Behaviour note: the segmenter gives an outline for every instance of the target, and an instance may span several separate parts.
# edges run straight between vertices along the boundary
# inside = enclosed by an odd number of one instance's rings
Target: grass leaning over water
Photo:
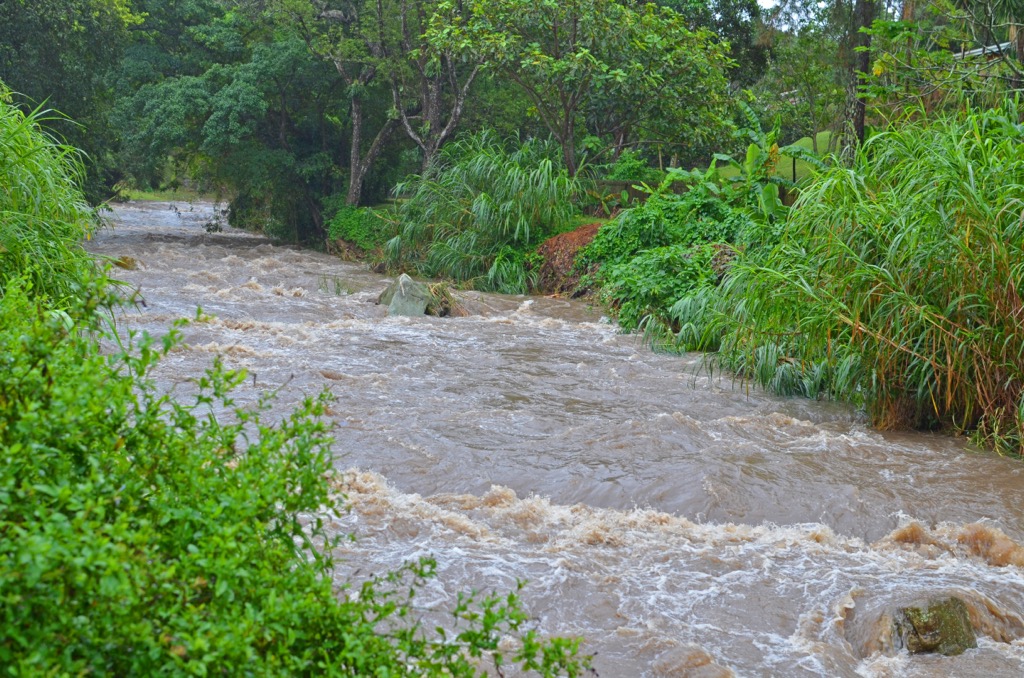
[[[57,306],[66,305],[92,267],[91,259],[81,246],[81,241],[90,236],[97,224],[96,212],[88,205],[79,188],[84,172],[80,154],[43,131],[42,125],[55,117],[52,113],[38,108],[27,115],[7,100],[9,93],[0,82],[0,297],[13,278],[24,277],[30,281],[36,292],[50,297]]]
[[[917,122],[873,136],[856,156],[851,167],[835,166],[821,173],[803,190],[777,248],[743,253],[721,288],[701,291],[676,303],[672,313],[682,329],[678,337],[682,349],[720,350],[713,362],[774,391],[812,397],[831,396],[864,405],[875,424],[883,428],[952,428],[976,433],[978,440],[1020,455],[1024,420],[1024,308],[1020,294],[1024,273],[1024,138],[1017,108],[972,112],[927,123]]]
[[[559,147],[551,141],[533,140],[505,144],[486,131],[447,145],[436,163],[422,176],[412,177],[396,188],[396,194],[409,197],[399,207],[400,233],[386,245],[387,260],[393,267],[413,269],[424,276],[449,278],[481,290],[514,293],[527,293],[531,280],[525,264],[525,253],[544,238],[567,228],[575,214],[573,199],[582,192],[579,180],[570,177],[560,163]]]

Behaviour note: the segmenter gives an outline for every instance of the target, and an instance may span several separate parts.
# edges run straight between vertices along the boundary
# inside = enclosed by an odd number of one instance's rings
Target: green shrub
[[[339,206],[331,215],[327,224],[329,242],[335,242],[340,240],[353,245],[364,253],[370,253],[382,248],[390,237],[390,223],[373,209],[348,206]]]
[[[410,268],[423,275],[445,277],[482,290],[515,293],[527,293],[530,279],[521,255],[509,256],[510,249],[524,254],[545,238],[569,227],[575,213],[574,198],[582,193],[579,181],[570,177],[561,164],[560,147],[549,141],[534,140],[499,143],[491,132],[483,132],[445,146],[436,163],[422,176],[414,176],[396,188],[397,195],[406,198],[399,210],[400,232],[387,245],[388,262],[396,268]]]
[[[604,274],[603,298],[617,310],[619,325],[625,330],[634,330],[644,324],[648,332],[659,332],[669,320],[668,311],[677,300],[697,288],[714,283],[712,266],[715,250],[711,245],[694,246],[671,245],[646,250],[628,261],[611,265]]]
[[[100,291],[84,294],[61,315],[49,312],[14,282],[0,302],[0,629],[0,670],[9,675],[450,675],[477,675],[472,658],[495,652],[500,635],[513,631],[525,642],[515,661],[545,674],[577,674],[587,661],[576,657],[578,642],[560,639],[541,642],[528,630],[515,596],[459,599],[449,632],[426,632],[410,607],[411,591],[434,570],[427,560],[361,586],[358,595],[335,590],[328,574],[332,542],[318,517],[338,512],[328,479],[332,457],[322,415],[328,396],[309,399],[277,426],[262,422],[259,410],[233,406],[229,391],[246,376],[216,365],[196,381],[198,393],[188,404],[158,394],[148,376],[157,359],[177,343],[174,333],[157,346],[147,337],[108,357],[100,352],[100,309],[110,305]]]
[[[730,205],[731,192],[708,181],[696,182],[686,193],[676,194],[668,190],[671,183],[681,177],[692,181],[692,175],[673,171],[645,203],[622,213],[613,221],[601,227],[596,237],[577,257],[577,268],[588,272],[587,280],[601,286],[601,296],[618,314],[619,325],[624,330],[644,329],[650,340],[659,342],[676,325],[669,310],[677,300],[696,290],[716,284],[720,271],[715,271],[712,262],[723,260],[717,249],[732,251],[731,243],[744,240],[755,231],[755,225],[745,211]]]
[[[827,395],[864,404],[875,424],[885,427],[950,427],[972,431],[1008,450],[1021,453],[1024,418],[1024,334],[1019,327],[1024,308],[1020,294],[1024,281],[1024,136],[1017,109],[974,111],[958,116],[911,123],[873,136],[848,166],[823,170],[804,188],[775,248],[749,252],[717,294],[702,292],[676,304],[674,315],[685,348],[721,347],[717,362],[776,391],[812,396]]]
[[[641,156],[638,152],[630,150],[624,150],[612,165],[607,166],[603,178],[609,181],[621,181],[642,182],[650,184],[658,184],[664,179],[664,172],[650,166],[647,160]]]
[[[79,152],[60,143],[42,129],[42,124],[48,121],[47,112],[38,109],[26,115],[9,101],[9,91],[0,82],[0,297],[13,279],[24,277],[31,281],[35,293],[49,296],[56,305],[67,305],[94,268],[91,259],[82,247],[82,241],[90,236],[98,222],[94,211],[87,203],[80,189],[84,171]]]
[[[594,240],[579,255],[578,264],[581,268],[622,263],[646,250],[673,245],[686,247],[703,243],[731,243],[751,228],[751,222],[744,212],[733,207],[728,201],[728,197],[708,183],[695,184],[688,192],[678,194],[668,191],[669,183],[682,175],[670,173],[669,178],[645,203],[623,212],[614,220],[602,226]]]

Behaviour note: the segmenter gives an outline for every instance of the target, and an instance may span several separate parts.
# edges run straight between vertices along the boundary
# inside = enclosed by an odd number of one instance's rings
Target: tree
[[[857,145],[863,141],[866,117],[865,98],[865,75],[870,69],[869,47],[870,43],[869,31],[879,6],[876,0],[829,0],[823,3],[812,0],[781,0],[767,15],[767,36],[773,40],[783,36],[797,36],[809,30],[824,40],[830,40],[834,43],[832,63],[835,80],[846,92],[845,112],[838,116],[833,126],[840,132],[836,137],[841,148],[847,149]],[[773,81],[765,84],[769,88],[777,87]]]
[[[700,132],[694,121],[708,121],[701,113],[712,110],[724,100],[726,87],[724,72],[728,64],[723,47],[707,30],[689,31],[682,16],[670,9],[648,5],[635,9],[612,0],[494,0],[473,0],[471,21],[454,32],[437,31],[436,38],[444,45],[456,44],[485,58],[488,64],[521,87],[533,104],[538,115],[562,148],[565,165],[573,176],[577,171],[576,143],[580,124],[587,125],[584,114],[600,109],[603,118],[595,123],[619,145],[648,120],[674,118],[674,133],[689,123],[689,132]]]
[[[910,108],[931,112],[943,106],[961,107],[965,99],[982,106],[999,106],[1008,94],[1021,90],[1024,79],[1024,35],[1020,17],[1024,12],[1014,3],[1001,0],[986,2],[971,0],[935,0],[926,3],[906,0],[899,16],[884,13],[872,26],[872,64],[869,91],[874,106],[888,115],[901,115]]]
[[[467,7],[461,3],[439,3],[434,0],[375,0],[376,39],[380,45],[396,112],[405,132],[421,151],[423,171],[428,167],[443,144],[452,137],[462,117],[470,90],[482,66],[480,56],[467,58],[451,45],[439,40],[428,40],[430,25],[442,25],[450,30],[464,24],[468,18]]]
[[[371,38],[375,27],[373,7],[360,0],[248,0],[247,4],[260,11],[266,11],[285,26],[298,31],[313,54],[331,63],[344,83],[348,97],[350,134],[346,204],[359,205],[366,175],[396,129],[397,118],[390,115],[374,122],[376,131],[367,146],[367,104],[380,94],[373,89],[380,84],[380,68],[384,55],[383,45]]]
[[[283,18],[286,25],[298,28],[313,53],[331,63],[345,82],[350,100],[349,114],[351,129],[348,204],[353,205],[359,202],[365,177],[393,134],[400,128],[420,150],[422,167],[426,167],[442,145],[453,135],[463,114],[470,89],[480,69],[479,60],[467,62],[453,51],[425,41],[425,32],[439,10],[436,0],[271,0],[264,2],[249,0],[250,4],[266,5]],[[365,130],[369,120],[366,109],[369,101],[380,96],[380,88],[385,90],[393,105],[387,115],[373,119],[373,137]],[[458,6],[443,5],[446,20],[459,22],[461,10]]]
[[[877,11],[876,0],[856,0],[854,12],[856,37],[855,43],[856,58],[851,65],[853,73],[851,79],[850,101],[853,111],[851,115],[853,139],[858,146],[863,145],[865,138],[866,102],[862,92],[870,65],[870,54],[871,36],[868,30],[874,21]]]
[[[44,102],[46,106],[61,111],[69,120],[52,120],[50,126],[73,145],[85,150],[88,175],[87,195],[92,202],[103,199],[105,190],[117,179],[117,172],[107,153],[114,143],[114,133],[107,123],[106,115],[112,105],[112,91],[107,78],[108,72],[117,62],[128,41],[128,28],[140,19],[130,11],[128,0],[7,0],[0,4],[0,80],[25,99],[30,109]]]
[[[149,185],[165,181],[170,157],[177,172],[231,193],[231,222],[286,239],[319,242],[325,234],[321,202],[338,189],[343,174],[346,121],[333,115],[347,103],[340,80],[333,68],[313,56],[295,32],[273,29],[250,14],[227,11],[222,4],[203,2],[208,12],[181,17],[177,24],[172,13],[153,14],[154,29],[146,22],[138,32],[140,50],[130,50],[122,71],[135,77],[135,93],[125,95],[118,112],[123,134],[123,163],[138,184]],[[159,28],[167,23],[179,25],[179,34],[161,32]]]
[[[792,109],[786,128],[790,137],[808,134],[812,140],[812,150],[819,154],[818,133],[829,127],[841,117],[845,92],[841,77],[837,72],[837,56],[834,44],[818,24],[811,24],[798,29],[793,33],[779,33],[773,37],[772,57],[767,74],[758,88],[759,99],[769,102],[769,109]]]
[[[762,9],[757,0],[659,0],[656,4],[672,8],[684,16],[692,27],[709,29],[729,45],[729,55],[736,63],[736,67],[730,71],[730,77],[735,87],[749,87],[758,81],[767,70],[770,51],[769,46],[760,39],[760,26],[762,18]]]

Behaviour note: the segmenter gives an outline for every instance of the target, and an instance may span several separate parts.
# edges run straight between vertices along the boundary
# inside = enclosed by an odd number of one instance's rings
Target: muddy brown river
[[[583,635],[600,676],[1021,676],[1024,668],[1024,464],[974,449],[965,440],[935,435],[880,433],[845,405],[768,396],[701,369],[701,357],[657,355],[601,318],[599,309],[562,299],[465,293],[465,304],[475,314],[461,318],[390,318],[375,301],[390,279],[328,255],[286,247],[240,231],[206,232],[211,205],[121,205],[89,247],[96,254],[137,259],[138,269],[116,273],[139,289],[146,305],[120,319],[120,327],[164,334],[175,319],[194,316],[197,305],[213,318],[184,329],[187,348],[170,353],[156,373],[161,388],[185,393],[215,356],[251,375],[235,397],[243,405],[276,390],[273,416],[282,416],[304,397],[328,388],[337,398],[331,409],[337,468],[346,472],[350,513],[333,527],[359,537],[338,552],[338,580],[384,571],[421,556],[436,557],[439,575],[417,598],[425,609],[444,609],[465,589],[508,591],[524,578],[523,603],[542,634]],[[980,632],[978,648],[957,657],[910,655],[888,644],[885,616],[914,599],[961,596]]]

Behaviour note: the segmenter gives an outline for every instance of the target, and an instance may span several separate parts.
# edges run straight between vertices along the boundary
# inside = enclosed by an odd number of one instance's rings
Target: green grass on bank
[[[219,198],[215,195],[182,188],[157,190],[153,189],[129,189],[120,189],[118,196],[124,200],[148,202],[186,202],[215,201]]]
[[[719,365],[777,393],[848,400],[862,406],[880,428],[942,429],[975,433],[976,440],[1017,456],[1024,454],[1024,336],[1019,327],[1024,308],[1019,291],[1024,285],[1024,232],[1020,227],[1024,174],[1024,135],[1019,125],[1020,107],[1008,101],[1005,108],[980,110],[916,121],[875,133],[847,163],[828,168],[802,189],[801,203],[791,212],[774,247],[740,252],[722,284],[681,298],[672,309],[682,349],[719,351],[713,360]]]
[[[591,216],[583,214],[574,216],[567,231],[574,230],[583,226],[596,223],[604,225],[613,219],[607,216]]]

